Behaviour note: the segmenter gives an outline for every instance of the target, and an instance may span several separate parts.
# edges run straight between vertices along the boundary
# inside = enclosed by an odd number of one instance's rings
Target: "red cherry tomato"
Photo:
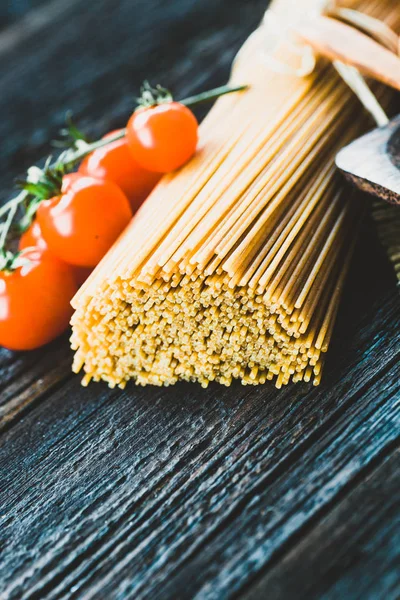
[[[122,191],[113,182],[99,180],[91,177],[77,176],[68,181],[64,193],[60,196],[42,202],[39,206],[37,212],[37,218],[44,238],[50,250],[59,258],[70,264],[87,267],[93,267],[98,263],[130,221],[132,213],[128,200]]]
[[[27,248],[34,247],[39,248],[44,250],[47,249],[47,244],[43,237],[41,229],[39,224],[37,220],[34,220],[30,226],[22,235],[19,241],[19,251]]]
[[[72,184],[81,178],[81,174],[77,172],[73,172],[67,174],[63,176],[62,181],[61,191],[63,194],[68,191]]]
[[[72,269],[66,263],[62,262],[45,250],[37,249],[24,250],[20,256],[27,259],[27,264],[11,272],[0,271],[0,344],[12,350],[29,350],[37,348],[49,342],[60,335],[68,326],[70,318],[73,312],[70,302],[78,288]]]
[[[24,233],[19,240],[19,250],[35,247],[44,250],[48,250],[47,244],[43,237],[39,223],[36,219]],[[74,273],[77,284],[81,286],[90,274],[92,270],[91,268],[74,266],[70,265]]]
[[[124,137],[94,151],[86,157],[79,167],[79,173],[101,179],[112,181],[120,187],[127,197],[134,213],[140,206],[147,197],[161,177],[161,174],[146,170],[139,165],[134,159],[128,145],[127,138]],[[119,132],[115,131],[103,137],[105,139]]]
[[[133,157],[140,165],[146,169],[163,173],[172,171],[178,168],[188,161],[195,152],[198,139],[198,122],[189,108],[177,102],[169,102],[152,107],[138,109],[132,115],[127,125],[127,138]]]

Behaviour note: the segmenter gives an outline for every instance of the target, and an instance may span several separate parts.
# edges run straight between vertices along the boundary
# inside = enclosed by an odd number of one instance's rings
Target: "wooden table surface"
[[[297,599],[394,599],[400,595],[399,359],[400,307],[394,277],[370,222],[366,220],[343,299],[322,385],[318,388],[299,383],[278,391],[269,383],[254,389],[235,384],[229,389],[212,384],[207,390],[186,383],[170,388],[111,390],[99,383],[85,389],[70,371],[71,355],[66,336],[40,351],[24,354],[0,351],[0,599],[183,599],[190,598]],[[13,178],[48,152],[48,143],[62,125],[66,109],[72,109],[81,126],[94,137],[124,124],[143,78],[169,85],[179,97],[226,82],[233,55],[261,19],[266,0],[55,0],[25,3],[39,6],[0,32],[0,118],[2,199],[8,196]]]

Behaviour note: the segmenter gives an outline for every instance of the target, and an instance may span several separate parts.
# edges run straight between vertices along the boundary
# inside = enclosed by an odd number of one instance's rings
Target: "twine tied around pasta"
[[[266,11],[260,26],[249,38],[248,42],[256,36],[259,40],[259,55],[261,60],[269,70],[279,73],[301,77],[305,77],[311,74],[316,66],[317,57],[312,47],[297,39],[294,33],[297,24],[306,19],[303,12],[299,11],[299,5],[298,0],[289,0],[285,12],[291,16],[285,19],[274,10],[273,6]],[[354,9],[344,6],[337,0],[315,0],[315,4],[308,12],[310,18],[319,15],[325,15],[342,21],[362,31],[396,54],[400,55],[400,37],[387,25],[383,21]],[[276,51],[279,46],[284,47],[292,55],[299,59],[300,65],[295,68],[284,61],[275,56]],[[235,62],[246,52],[246,43],[240,50],[235,58]],[[343,68],[340,73],[343,78]],[[352,67],[345,67],[346,71]]]
[[[314,71],[316,64],[316,57],[312,48],[296,40],[291,31],[300,16],[299,10],[295,5],[296,0],[290,0],[288,3],[288,12],[292,14],[292,19],[283,19],[281,15],[277,14],[273,7],[267,9],[260,25],[249,37],[245,44],[241,47],[234,60],[233,69],[236,64],[246,53],[248,48],[257,40],[259,45],[259,58],[269,70],[280,74],[293,75],[299,77],[305,77]],[[299,58],[300,62],[300,67],[294,68],[287,63],[275,57],[274,55],[279,46],[285,45],[289,52]],[[331,0],[322,0],[325,6]],[[318,0],[318,4],[321,4],[321,0]]]
[[[307,19],[307,14],[311,20],[317,16],[323,15],[343,21],[373,38],[379,43],[394,53],[400,55],[400,37],[384,22],[371,16],[343,5],[339,0],[314,0],[305,16],[299,9],[299,3],[295,0],[288,0],[283,13],[282,6],[279,14],[274,8],[274,4],[267,10],[260,26],[249,38],[250,46],[255,42],[258,46],[258,55],[263,64],[272,72],[301,78],[306,77],[314,71],[317,61],[317,55],[312,47],[296,37],[296,27]],[[378,125],[382,126],[388,123],[388,117],[362,75],[357,69],[338,60],[334,60],[333,65],[347,85],[351,88],[366,110],[371,114]],[[278,59],[278,48],[284,50],[289,62],[293,62],[291,58],[298,62],[299,66],[294,66],[282,58],[282,51]],[[248,46],[246,42],[237,55],[234,64],[246,53]]]

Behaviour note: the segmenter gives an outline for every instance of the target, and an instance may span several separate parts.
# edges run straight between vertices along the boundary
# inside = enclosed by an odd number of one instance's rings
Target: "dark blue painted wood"
[[[13,23],[19,19],[25,16],[33,9],[43,4],[46,0],[4,0],[0,5],[0,29],[9,25]]]
[[[371,599],[400,597],[398,567],[400,560],[400,522],[398,509],[400,481],[399,465],[400,453],[398,449],[388,457],[378,457],[371,472],[362,473],[356,485],[331,511],[320,520],[286,556],[276,561],[276,565],[244,596],[246,600],[292,598],[304,599],[317,596],[324,599],[349,598]]]
[[[70,372],[67,336],[40,351],[23,356],[0,350],[0,597],[8,599],[87,598],[263,598],[396,598],[399,579],[396,569],[396,516],[400,498],[396,472],[398,436],[400,306],[392,272],[367,220],[357,250],[338,321],[323,383],[318,389],[301,384],[278,391],[269,384],[257,388],[181,385],[166,389],[128,387],[126,391],[111,390],[100,384],[84,389]],[[234,53],[262,16],[265,1],[215,0],[98,0],[95,5],[78,0],[59,0],[46,6],[37,19],[14,27],[12,36],[0,37],[0,116],[2,142],[1,183],[6,190],[12,176],[44,154],[48,139],[56,134],[67,108],[72,107],[88,130],[96,135],[123,124],[143,76],[169,84],[181,95],[225,82]]]

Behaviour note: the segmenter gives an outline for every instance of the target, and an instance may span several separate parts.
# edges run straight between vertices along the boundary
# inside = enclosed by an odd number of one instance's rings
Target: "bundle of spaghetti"
[[[362,210],[360,203],[344,185],[334,169],[336,151],[362,131],[362,109],[331,66],[321,62],[308,76],[300,77],[293,71],[301,58],[284,41],[265,51],[266,31],[262,26],[245,44],[233,69],[232,82],[249,82],[249,90],[219,99],[202,124],[199,148],[194,158],[178,171],[164,176],[124,233],[74,298],[72,344],[75,351],[74,371],[85,370],[84,382],[104,380],[110,385],[123,387],[131,378],[139,384],[170,385],[181,379],[200,382],[204,387],[213,380],[228,385],[236,378],[247,384],[258,384],[275,378],[277,388],[291,381],[320,381],[324,356],[328,348]],[[358,7],[394,24],[397,12],[390,0],[359,0]],[[278,15],[288,9],[287,0],[276,0],[272,7]],[[315,0],[306,0],[300,8],[313,7]]]

